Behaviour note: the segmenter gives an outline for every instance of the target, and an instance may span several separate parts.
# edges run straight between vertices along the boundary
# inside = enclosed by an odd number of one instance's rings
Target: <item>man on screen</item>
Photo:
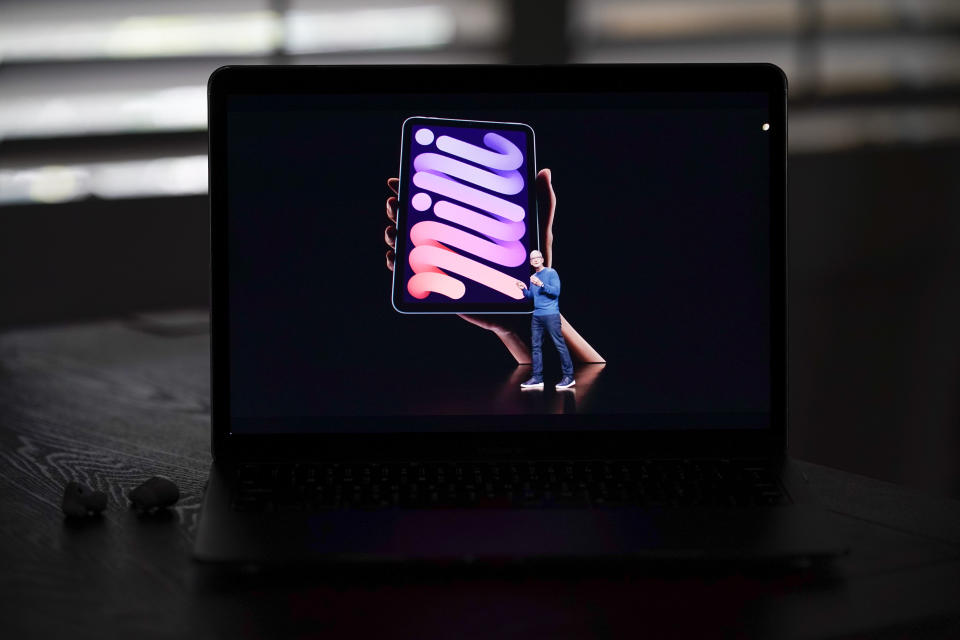
[[[560,356],[563,378],[556,385],[556,389],[568,389],[575,385],[572,360],[561,332],[561,319],[558,302],[561,286],[559,276],[555,270],[544,266],[544,259],[540,251],[534,249],[530,254],[530,264],[536,271],[530,278],[530,287],[518,279],[515,284],[523,290],[524,296],[534,300],[534,310],[531,323],[531,343],[533,374],[530,379],[521,384],[521,388],[543,388],[542,342],[544,329],[548,332]]]

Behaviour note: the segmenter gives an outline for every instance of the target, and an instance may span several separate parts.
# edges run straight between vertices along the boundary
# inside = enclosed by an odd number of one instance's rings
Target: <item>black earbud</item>
[[[173,505],[179,500],[179,490],[176,484],[167,479],[159,477],[152,477],[131,491],[128,496],[133,506],[138,510],[149,511],[165,508]]]
[[[95,491],[76,482],[69,482],[65,488],[62,503],[62,510],[67,516],[78,517],[100,514],[107,506],[107,495],[103,492]]]

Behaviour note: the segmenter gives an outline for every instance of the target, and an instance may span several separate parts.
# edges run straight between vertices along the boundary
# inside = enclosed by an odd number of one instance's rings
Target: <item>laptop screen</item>
[[[605,429],[761,428],[771,426],[771,387],[771,128],[767,92],[498,93],[486,85],[475,93],[293,94],[237,94],[226,97],[226,151],[230,432],[243,434],[578,429],[589,423]]]

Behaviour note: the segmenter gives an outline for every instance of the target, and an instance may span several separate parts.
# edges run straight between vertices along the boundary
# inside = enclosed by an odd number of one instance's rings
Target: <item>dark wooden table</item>
[[[823,570],[794,571],[730,570],[704,572],[634,568],[569,573],[541,570],[498,572],[490,568],[426,574],[399,568],[352,571],[312,570],[290,575],[226,574],[193,564],[190,553],[209,464],[209,340],[202,317],[186,314],[6,333],[0,337],[0,637],[331,637],[554,637],[615,636],[910,637],[960,638],[960,502],[929,498],[890,484],[807,463],[800,464],[819,503],[847,515],[855,552]],[[175,510],[143,518],[127,508],[126,492],[152,474],[177,481],[183,495]],[[103,517],[77,523],[64,519],[59,508],[62,487],[74,479],[109,493],[109,507]]]

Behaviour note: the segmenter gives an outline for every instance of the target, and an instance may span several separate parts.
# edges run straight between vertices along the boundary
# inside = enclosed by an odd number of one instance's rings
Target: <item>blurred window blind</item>
[[[960,137],[960,0],[697,0],[574,0],[570,22],[573,59],[577,62],[774,62],[787,73],[791,98],[790,133],[791,153],[824,152],[871,144],[926,143]]]
[[[205,80],[222,64],[507,63],[510,38],[538,38],[538,33],[510,33],[513,4],[534,0],[461,0],[426,2],[415,0],[169,0],[162,3],[113,0],[36,0],[0,6],[0,204],[205,193],[205,172],[198,173],[206,148]],[[774,62],[787,72],[791,92],[790,135],[791,153],[827,152],[865,145],[922,144],[960,138],[960,0],[564,0],[542,6],[569,13],[567,37],[572,62]]]
[[[350,2],[315,0],[170,0],[165,2],[36,0],[26,3],[0,3],[0,191],[0,204],[62,202],[90,197],[123,198],[206,192],[205,146],[207,77],[223,64],[343,64],[504,63],[503,56],[507,17],[502,0],[459,0],[452,2],[424,2],[416,0],[355,0]]]

